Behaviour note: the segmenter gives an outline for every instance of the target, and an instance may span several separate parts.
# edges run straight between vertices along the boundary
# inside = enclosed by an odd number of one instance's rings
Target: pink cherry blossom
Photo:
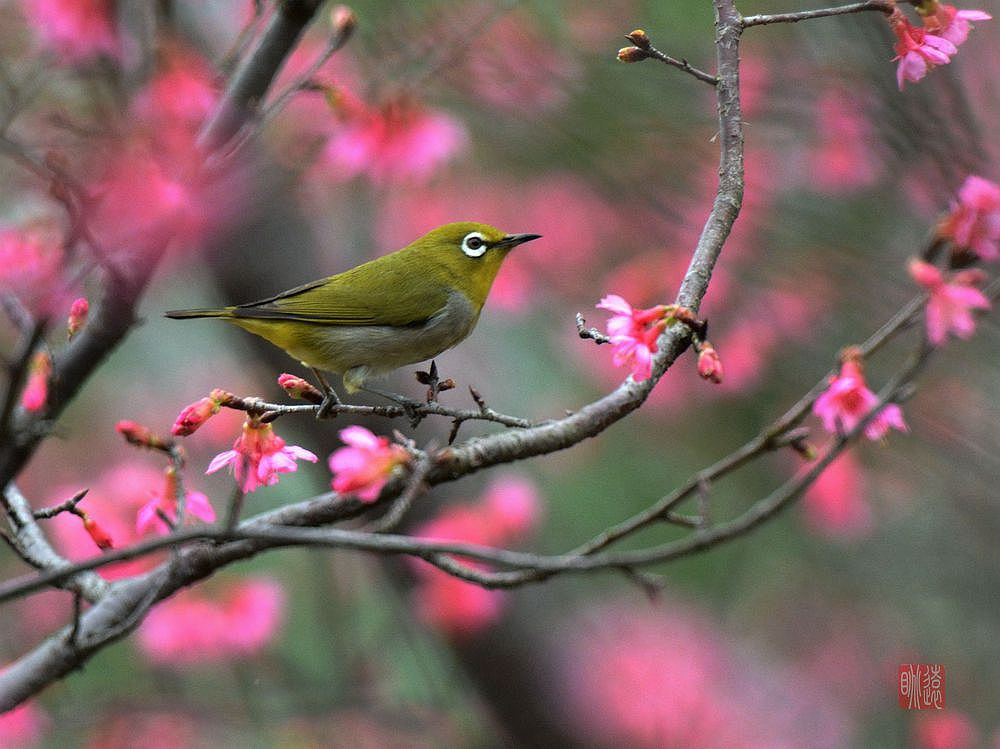
[[[942,222],[938,229],[938,234],[943,238],[952,240],[958,248],[971,250],[984,260],[994,260],[1000,257],[1000,185],[975,175],[970,175],[960,188],[957,201],[953,204],[950,213]]]
[[[846,540],[863,537],[871,531],[873,524],[872,511],[866,496],[864,478],[861,465],[853,452],[845,450],[825,469],[819,477],[806,491],[803,498],[803,507],[806,524],[816,532],[831,539]]]
[[[178,494],[178,479],[176,471],[172,466],[165,471],[165,484],[161,493],[154,493],[146,503],[138,511],[136,521],[136,531],[142,535],[155,527],[160,533],[169,533],[171,529],[159,514],[163,513],[173,524],[177,522]],[[215,512],[206,495],[199,491],[187,490],[185,494],[185,505],[186,517],[196,517],[208,523],[215,522]]]
[[[951,41],[931,33],[927,29],[912,26],[900,10],[896,9],[890,17],[890,24],[897,37],[895,48],[898,61],[897,76],[898,85],[901,91],[906,80],[916,82],[922,79],[930,69],[937,65],[947,64],[957,51],[957,47]]]
[[[554,633],[553,654],[559,671],[551,679],[559,687],[553,695],[564,714],[564,726],[582,740],[583,745],[637,749],[750,749],[800,747],[831,749],[852,745],[849,717],[830,697],[829,685],[779,663],[765,663],[707,617],[678,599],[649,605],[620,601],[576,613]]]
[[[949,283],[939,268],[920,260],[912,259],[909,266],[910,275],[929,292],[926,310],[927,337],[930,343],[936,346],[943,344],[949,333],[964,339],[970,338],[975,332],[975,319],[972,314],[973,309],[987,310],[992,306],[989,300],[975,285],[984,278],[981,272],[972,270],[955,273]]]
[[[526,478],[518,476],[502,476],[494,480],[487,488],[481,500],[484,516],[488,519],[492,537],[485,542],[495,545],[503,545],[518,538],[526,533],[537,524],[541,511],[540,496],[537,488],[533,482]]]
[[[421,183],[426,181],[444,164],[464,148],[468,138],[464,126],[451,115],[425,108],[407,99],[397,99],[380,108],[375,108],[345,93],[339,101],[344,120],[330,138],[320,159],[335,180],[342,181],[363,173],[377,184],[400,182]]]
[[[42,45],[53,52],[60,61],[67,63],[81,63],[90,61],[102,55],[116,59],[121,56],[121,43],[114,25],[114,0],[22,0],[21,5],[26,18]]]
[[[845,357],[838,376],[831,378],[828,388],[818,397],[813,406],[813,411],[821,420],[825,429],[833,434],[851,432],[879,403],[878,397],[865,384],[860,357],[850,355]],[[900,408],[895,404],[886,404],[865,428],[865,436],[871,440],[881,439],[892,428],[906,432],[907,428]]]
[[[449,71],[457,85],[468,90],[476,101],[491,111],[503,110],[519,120],[525,111],[539,112],[556,110],[567,102],[573,89],[583,77],[583,68],[565,45],[558,44],[554,36],[540,27],[536,18],[522,9],[507,13],[490,23],[489,33],[477,35],[475,54],[463,55],[463,59]]]
[[[286,445],[285,440],[275,434],[270,424],[247,420],[243,425],[242,434],[237,439],[232,450],[220,453],[210,463],[206,473],[212,473],[227,465],[232,466],[233,475],[244,492],[252,492],[261,486],[277,484],[279,474],[297,471],[297,460],[318,461],[313,453],[298,446]]]
[[[913,727],[914,748],[919,749],[972,749],[978,745],[978,731],[974,723],[965,713],[950,708],[946,711],[931,711],[927,714],[918,715]]]
[[[414,535],[423,539],[443,541],[459,541],[490,546],[506,546],[522,538],[537,523],[540,512],[538,491],[532,482],[522,477],[503,476],[490,483],[478,504],[449,507],[438,516],[415,529]],[[413,592],[414,606],[419,619],[451,638],[460,639],[474,635],[495,622],[501,614],[505,597],[502,591],[489,590],[451,576],[421,560],[412,560],[412,566],[419,580]],[[481,570],[488,569],[484,564],[463,560],[465,564]]]
[[[973,21],[979,21],[990,20],[993,16],[981,10],[958,10],[954,6],[944,3],[935,3],[936,8],[934,13],[923,16],[924,27],[931,33],[946,39],[957,47],[966,41]]]
[[[815,124],[817,135],[817,143],[810,153],[811,167],[808,172],[808,179],[822,190],[840,192],[860,189],[872,185],[877,177],[877,166],[879,162],[872,150],[873,137],[871,125],[867,118],[863,102],[854,94],[845,88],[832,87],[824,91],[817,102]]]
[[[187,666],[231,660],[256,654],[274,638],[281,623],[284,604],[284,593],[275,581],[263,577],[228,584],[220,596],[210,597],[200,589],[185,590],[156,606],[149,614],[138,631],[138,643],[141,651],[154,663],[165,666]]]
[[[364,427],[353,425],[340,431],[339,436],[346,446],[334,451],[329,458],[329,466],[333,475],[332,488],[340,494],[353,494],[366,503],[375,501],[395,467],[409,461],[409,455],[401,445],[390,444],[388,438],[377,436]]]
[[[45,315],[55,311],[64,300],[60,293],[61,289],[60,273],[63,254],[55,234],[48,227],[33,226],[22,228],[0,228],[0,293],[14,295],[32,314]]]
[[[639,382],[651,377],[652,357],[657,351],[656,341],[666,324],[664,317],[666,307],[660,305],[647,309],[635,309],[619,295],[611,294],[603,298],[597,307],[614,313],[607,323],[607,331],[613,351],[613,361],[616,366],[629,365],[634,379]]]

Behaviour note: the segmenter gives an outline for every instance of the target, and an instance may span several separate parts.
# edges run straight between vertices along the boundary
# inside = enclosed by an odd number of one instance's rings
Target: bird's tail
[[[167,311],[163,314],[168,318],[177,319],[205,318],[216,317],[226,318],[231,316],[231,310],[226,308],[216,309],[205,308],[203,309],[188,309]]]

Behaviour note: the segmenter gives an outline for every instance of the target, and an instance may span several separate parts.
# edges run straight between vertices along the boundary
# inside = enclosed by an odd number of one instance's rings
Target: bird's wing
[[[376,285],[366,281],[367,277],[349,271],[340,275],[299,286],[270,298],[232,308],[232,316],[240,318],[269,319],[306,322],[327,325],[385,325],[399,327],[423,323],[446,305],[448,298],[447,289],[438,284],[423,282],[419,279],[396,277],[399,273],[381,274]]]

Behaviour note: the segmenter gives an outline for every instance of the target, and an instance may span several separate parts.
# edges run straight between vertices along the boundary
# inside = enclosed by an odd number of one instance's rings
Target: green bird
[[[338,274],[296,287],[260,301],[217,309],[194,309],[167,311],[165,316],[176,319],[219,317],[265,339],[309,367],[341,375],[347,392],[354,393],[370,380],[403,366],[428,360],[460,343],[473,331],[501,264],[513,247],[541,237],[537,234],[508,234],[490,225],[473,222],[456,222],[438,227],[401,249]]]

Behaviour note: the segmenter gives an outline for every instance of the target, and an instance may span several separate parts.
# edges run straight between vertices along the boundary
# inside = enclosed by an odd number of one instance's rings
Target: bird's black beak
[[[543,235],[535,234],[515,234],[513,235],[507,235],[495,244],[494,247],[511,249],[521,244],[540,238]]]

